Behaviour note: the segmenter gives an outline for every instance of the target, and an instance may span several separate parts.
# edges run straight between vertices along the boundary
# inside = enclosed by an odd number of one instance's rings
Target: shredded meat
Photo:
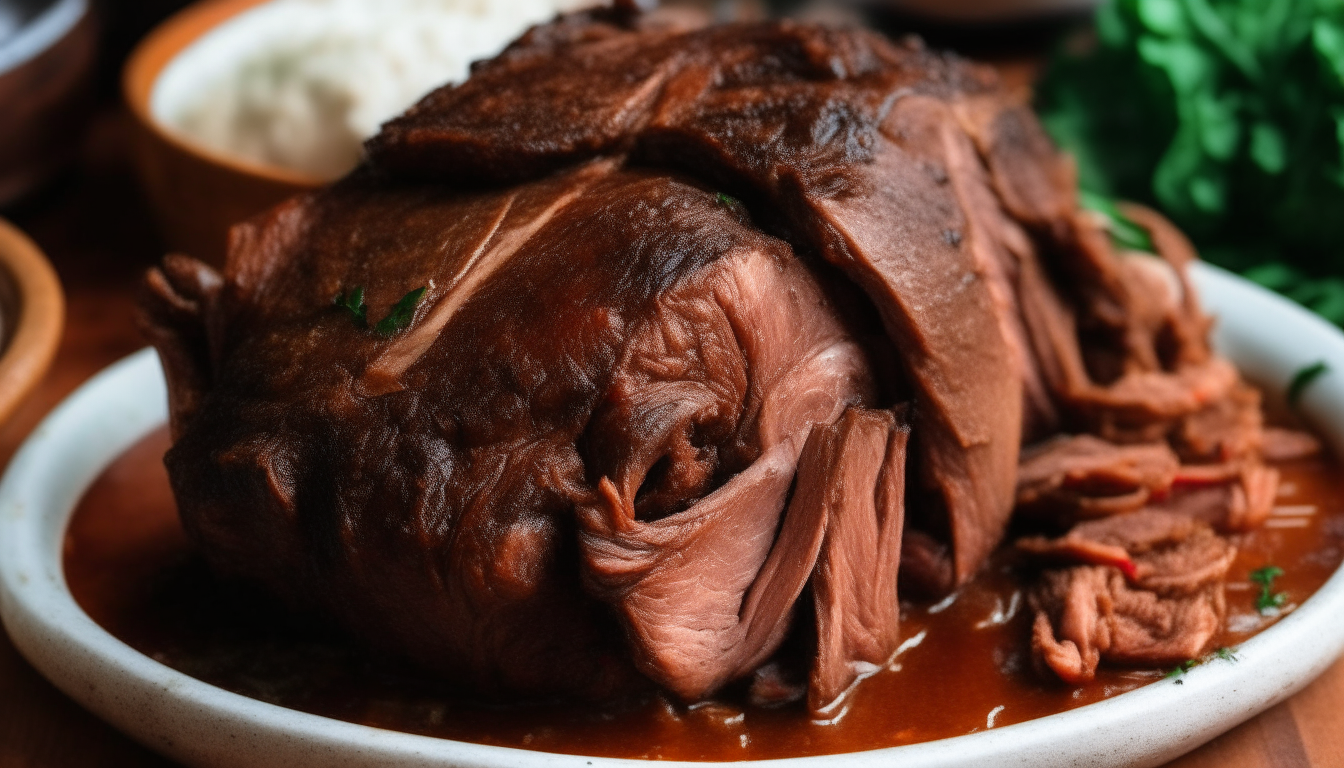
[[[1223,580],[1237,553],[1233,546],[1200,520],[1182,514],[1142,511],[1080,524],[1059,539],[1030,538],[1017,542],[1019,550],[1048,565],[1028,597],[1036,615],[1033,626],[1032,645],[1037,663],[1073,685],[1091,680],[1101,660],[1120,663],[1160,665],[1199,657],[1221,625],[1225,612]]]

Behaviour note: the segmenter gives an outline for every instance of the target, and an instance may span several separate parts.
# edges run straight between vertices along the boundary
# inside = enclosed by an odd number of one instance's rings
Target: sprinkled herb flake
[[[1291,406],[1295,407],[1307,388],[1319,378],[1330,370],[1326,361],[1320,360],[1298,370],[1291,379],[1286,395],[1287,402]]]
[[[375,326],[376,332],[384,336],[392,336],[408,327],[413,319],[417,307],[426,291],[426,287],[420,287],[408,293],[397,302],[386,317]]]
[[[364,300],[364,288],[358,285],[348,293],[344,292],[337,295],[334,301],[335,306],[349,312],[358,328],[367,328],[367,305]]]
[[[1255,604],[1258,612],[1262,615],[1270,615],[1282,607],[1287,601],[1286,592],[1272,592],[1273,582],[1285,572],[1278,566],[1268,565],[1264,567],[1251,572],[1250,580],[1260,586],[1260,591]]]
[[[1239,660],[1232,649],[1225,647],[1221,647],[1198,659],[1189,659],[1180,663],[1175,667],[1164,674],[1162,679],[1172,679],[1177,685],[1183,685],[1183,676],[1188,672],[1196,667],[1209,663],[1215,660],[1221,660],[1231,662],[1235,662]]]
[[[1190,659],[1180,663],[1164,675],[1164,679],[1172,679],[1178,685],[1183,685],[1183,678],[1185,674],[1195,667],[1200,665],[1203,661],[1194,659]]]
[[[716,193],[716,202],[720,205],[727,208],[738,208],[742,203],[737,199],[731,196],[721,192]]]
[[[427,288],[421,287],[410,292],[401,298],[392,308],[388,315],[372,329],[382,336],[392,336],[409,326],[414,317],[415,311]],[[368,314],[368,306],[364,299],[365,289],[360,285],[347,292],[343,291],[334,299],[334,306],[348,313],[356,326],[361,329],[369,329]]]

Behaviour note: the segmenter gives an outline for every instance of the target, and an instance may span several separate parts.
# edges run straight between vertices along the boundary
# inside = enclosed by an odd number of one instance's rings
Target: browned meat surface
[[[198,265],[196,282],[176,278],[181,262],[154,277],[164,307],[209,307],[177,336],[159,335],[174,390],[176,443],[167,460],[185,524],[217,566],[319,606],[371,640],[484,690],[577,691],[598,695],[630,683],[625,653],[599,606],[608,600],[624,614],[643,615],[629,648],[640,662],[699,633],[707,647],[737,646],[740,636],[718,637],[704,625],[718,619],[768,636],[759,647],[770,650],[811,567],[788,552],[778,586],[756,590],[765,599],[758,619],[738,622],[742,602],[773,542],[799,450],[811,427],[873,397],[867,364],[817,282],[782,242],[760,235],[709,193],[667,177],[590,165],[554,178],[495,193],[462,197],[432,188],[353,179],[293,203],[235,233],[235,252],[222,284]],[[409,290],[428,286],[412,327],[388,339],[360,326],[331,297],[363,285],[373,319]],[[658,586],[685,577],[686,566],[705,578],[700,602],[678,599],[657,613]],[[691,695],[723,681],[660,659],[671,671],[656,679]],[[631,581],[632,595],[616,595],[612,579]],[[579,562],[597,590],[582,589]],[[658,633],[689,633],[660,644]]]
[[[1099,661],[1150,665],[1168,664],[1199,657],[1222,624],[1225,611],[1223,581],[1237,550],[1201,521],[1182,514],[1142,511],[1079,524],[1060,539],[1031,538],[1018,541],[1018,549],[1049,565],[1028,597],[1036,615],[1031,643],[1037,663],[1073,685],[1093,679]]]
[[[951,532],[957,580],[969,578],[1001,536],[1010,508],[1021,423],[1022,376],[999,326],[984,270],[962,242],[966,214],[948,183],[948,144],[971,145],[956,124],[950,101],[960,87],[982,90],[989,75],[912,45],[895,46],[872,34],[779,23],[717,27],[691,33],[625,32],[602,22],[558,44],[551,34],[525,36],[500,58],[477,67],[468,83],[433,93],[369,144],[373,163],[399,172],[448,179],[504,181],[600,153],[632,151],[637,159],[687,171],[722,185],[766,213],[796,244],[840,267],[870,295],[919,395],[912,418],[924,451],[919,466],[946,512],[927,511]],[[567,116],[581,104],[582,118],[535,120],[536,112]],[[485,161],[480,146],[514,159],[507,163]]]
[[[1045,558],[1091,564],[1048,570],[1037,592],[1037,647],[1054,670],[1085,677],[1100,659],[1145,660],[1203,643],[1222,605],[1213,582],[1178,586],[1212,567],[1222,542],[1200,520],[1240,531],[1264,518],[1278,482],[1261,456],[1307,450],[1263,429],[1258,396],[1206,344],[1208,324],[1183,270],[1194,254],[1182,236],[1151,211],[1130,211],[1152,233],[1158,255],[1118,252],[1100,219],[1077,208],[1072,167],[989,70],[873,33],[780,22],[686,29],[642,17],[627,3],[538,26],[458,86],[437,90],[370,142],[368,163],[346,179],[235,228],[223,274],[176,256],[148,276],[144,322],[168,373],[174,446],[166,459],[185,527],[218,570],[252,580],[465,687],[489,694],[610,696],[654,683],[689,701],[750,676],[754,698],[771,703],[802,698],[823,718],[842,710],[847,690],[891,656],[900,630],[896,588],[942,594],[971,579],[1002,538],[1014,505],[1059,524],[1111,514],[1058,540],[1022,544]],[[1130,530],[1147,514],[1169,521],[1161,535]],[[778,650],[786,641],[812,654],[805,666]]]

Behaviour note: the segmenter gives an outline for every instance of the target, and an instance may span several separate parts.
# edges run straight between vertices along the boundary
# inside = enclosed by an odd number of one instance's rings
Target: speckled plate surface
[[[33,433],[0,481],[0,614],[15,645],[53,683],[92,711],[151,748],[191,766],[395,767],[454,766],[477,768],[614,768],[643,762],[544,753],[463,743],[371,728],[289,710],[219,689],[161,665],[111,636],[82,612],[68,592],[61,569],[62,540],[68,519],[85,488],[119,454],[166,420],[163,378],[153,351],[145,350],[111,367],[76,392]],[[1184,675],[1181,685],[1163,681],[1066,713],[946,740],[853,754],[769,761],[771,768],[1010,766],[1156,766],[1190,750],[1291,695],[1328,667],[1344,649],[1344,571],[1340,571],[1294,612],[1238,649],[1239,663],[1203,665]],[[1200,264],[1193,272],[1207,309],[1219,317],[1214,343],[1252,380],[1281,388],[1299,368],[1322,359],[1332,368],[1306,391],[1301,410],[1339,454],[1344,448],[1344,334],[1292,304],[1227,273]]]

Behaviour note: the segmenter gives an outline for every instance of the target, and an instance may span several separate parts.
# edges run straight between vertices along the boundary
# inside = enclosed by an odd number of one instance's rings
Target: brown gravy
[[[75,598],[94,620],[134,648],[182,672],[244,695],[307,712],[367,725],[472,742],[587,755],[694,760],[743,760],[848,752],[928,741],[1015,723],[1082,706],[1163,679],[1164,670],[1104,670],[1092,685],[1074,689],[1036,676],[1031,667],[1028,644],[1029,615],[1018,579],[1003,555],[949,603],[903,603],[904,648],[891,666],[859,686],[846,714],[833,724],[813,723],[802,708],[762,709],[746,705],[741,691],[729,692],[721,702],[687,708],[656,697],[604,708],[569,704],[493,707],[468,702],[394,662],[370,657],[331,629],[319,628],[259,595],[215,581],[181,530],[161,459],[169,443],[162,430],[143,440],[114,462],[91,487],[75,513],[66,537],[65,573]],[[1272,562],[1286,570],[1274,587],[1287,593],[1289,611],[1321,586],[1344,557],[1344,482],[1329,458],[1281,466],[1284,480],[1275,513],[1266,528],[1243,538],[1228,586],[1229,617],[1219,645],[1234,646],[1275,621],[1255,612],[1256,587],[1247,580],[1250,571]]]

